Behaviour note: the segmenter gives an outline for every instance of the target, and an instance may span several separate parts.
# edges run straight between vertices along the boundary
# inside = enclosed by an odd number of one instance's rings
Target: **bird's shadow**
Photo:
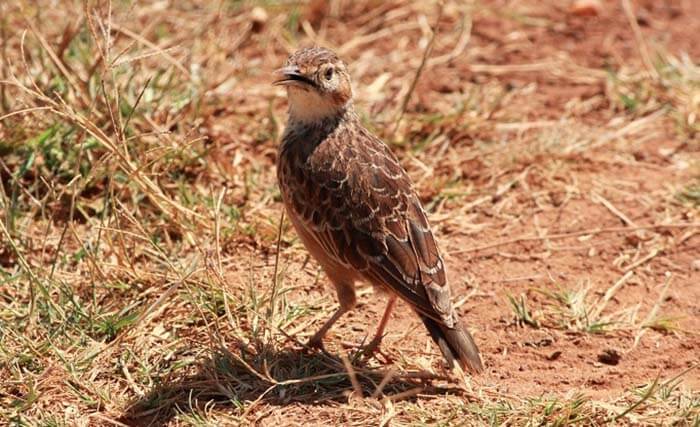
[[[213,351],[211,356],[200,361],[192,374],[172,381],[165,381],[155,386],[142,397],[133,401],[119,419],[121,423],[132,426],[165,426],[174,416],[204,412],[213,405],[218,409],[229,409],[243,416],[260,404],[283,406],[293,404],[320,406],[347,402],[349,396],[358,385],[362,390],[363,396],[371,396],[380,387],[382,396],[405,396],[409,399],[414,399],[416,394],[461,394],[463,390],[459,386],[443,387],[432,385],[436,376],[427,372],[392,373],[386,368],[372,368],[360,357],[345,361],[324,351],[310,351],[303,349],[286,349],[276,352],[268,346],[259,344],[245,350],[241,347],[235,350],[221,349]],[[354,387],[347,368],[347,362],[351,365],[350,371],[357,380]]]

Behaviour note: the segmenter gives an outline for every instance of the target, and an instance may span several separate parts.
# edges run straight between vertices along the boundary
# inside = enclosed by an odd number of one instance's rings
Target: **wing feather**
[[[306,174],[304,181],[309,181],[318,186],[310,200],[295,199],[295,208],[303,214],[305,229],[321,246],[341,264],[356,269],[368,280],[394,291],[421,313],[451,327],[454,323],[449,287],[446,281],[444,265],[424,211],[407,175],[389,149],[378,139],[367,132],[354,135],[353,145],[335,146],[331,144],[318,146],[316,152],[311,153],[305,162]],[[322,152],[335,148],[335,153]]]

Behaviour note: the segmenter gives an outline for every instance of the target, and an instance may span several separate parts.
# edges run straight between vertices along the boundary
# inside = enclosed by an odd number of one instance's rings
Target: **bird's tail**
[[[453,328],[447,327],[428,317],[421,315],[421,319],[428,330],[432,338],[439,347],[451,370],[456,359],[464,372],[468,371],[472,373],[479,373],[483,371],[483,367],[478,349],[471,335],[465,326],[461,321],[457,321]]]

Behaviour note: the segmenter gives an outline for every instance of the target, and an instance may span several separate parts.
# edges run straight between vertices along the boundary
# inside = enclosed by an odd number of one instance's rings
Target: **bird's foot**
[[[369,344],[360,348],[363,354],[367,356],[368,357],[372,357],[376,353],[378,353],[384,355],[381,350],[380,346],[381,342],[381,338],[374,338]]]
[[[306,346],[309,350],[319,350],[323,352],[325,352],[325,348],[321,337],[315,336],[312,337],[312,338],[307,341]]]
[[[365,345],[359,345],[351,343],[345,342],[342,343],[344,347],[349,348],[356,348],[359,355],[365,358],[369,358],[374,357],[378,359],[376,355],[381,355],[384,363],[391,363],[395,360],[390,355],[382,350],[380,345],[382,340],[381,341],[381,337],[375,337],[369,344]]]

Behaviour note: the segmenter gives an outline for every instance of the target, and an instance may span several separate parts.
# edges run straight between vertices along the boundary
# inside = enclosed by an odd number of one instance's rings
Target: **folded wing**
[[[332,157],[325,153],[311,153],[304,163],[310,176],[309,182],[314,182],[319,188],[310,189],[315,196],[312,200],[294,199],[298,212],[302,212],[308,231],[326,251],[344,265],[353,267],[370,281],[396,293],[422,314],[449,327],[453,327],[455,319],[452,310],[449,287],[446,281],[443,262],[424,212],[407,175],[389,149],[379,139],[364,131],[359,137],[355,135],[354,144],[342,146],[318,146],[318,150],[333,149],[338,151]]]

